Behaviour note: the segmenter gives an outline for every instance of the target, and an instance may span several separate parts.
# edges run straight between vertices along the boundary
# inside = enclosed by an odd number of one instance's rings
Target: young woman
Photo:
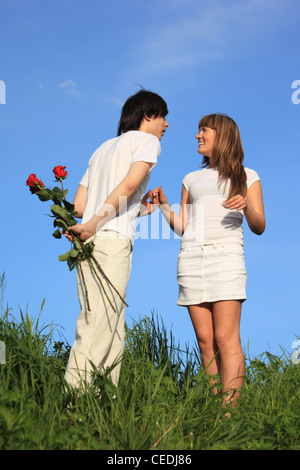
[[[238,127],[231,118],[223,114],[212,114],[201,118],[199,125],[199,132],[196,136],[198,143],[198,151],[203,157],[203,169],[187,174],[183,180],[180,215],[175,214],[168,202],[165,194],[161,187],[153,189],[153,202],[158,204],[163,214],[173,230],[182,237],[178,263],[177,275],[179,287],[178,305],[187,307],[193,324],[200,350],[203,366],[211,377],[211,382],[215,385],[215,375],[220,375],[224,404],[233,403],[239,395],[243,383],[244,369],[244,357],[240,340],[240,323],[242,302],[246,299],[246,272],[244,259],[242,222],[244,214],[251,231],[259,235],[263,233],[265,228],[265,220],[261,182],[256,172],[243,166],[244,154]],[[214,387],[215,394],[218,388]]]

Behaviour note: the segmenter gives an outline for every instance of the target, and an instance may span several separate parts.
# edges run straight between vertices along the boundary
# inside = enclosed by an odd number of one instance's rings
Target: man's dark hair
[[[167,103],[157,94],[147,90],[142,89],[140,91],[128,98],[123,107],[118,127],[118,136],[130,130],[138,130],[144,117],[144,116],[151,117],[156,117],[160,116],[165,117],[168,113]]]

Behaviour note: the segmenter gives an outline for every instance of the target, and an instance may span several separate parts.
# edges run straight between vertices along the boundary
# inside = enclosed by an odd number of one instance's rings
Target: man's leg
[[[118,385],[121,367],[121,362],[124,349],[125,331],[124,327],[125,319],[125,306],[123,306],[123,311],[120,313],[119,318],[114,335],[113,336],[110,349],[109,349],[108,353],[102,362],[102,366],[104,370],[108,369],[112,367],[110,374],[111,379],[114,385]]]
[[[109,297],[113,302],[116,311],[115,313],[111,307],[94,273],[86,260],[82,265],[90,306],[90,312],[87,308],[82,280],[78,273],[78,292],[82,310],[78,318],[76,326],[76,338],[72,348],[65,376],[66,381],[73,386],[79,386],[83,380],[90,384],[93,365],[100,370],[107,365],[107,358],[111,356],[110,352],[117,328],[124,329],[124,323],[125,311],[123,302],[109,285],[102,279],[106,291]],[[128,239],[119,239],[101,238],[97,236],[94,241],[95,243],[94,254],[105,274],[120,293],[124,299],[130,274],[131,262],[131,245]],[[123,349],[124,336],[119,339]]]

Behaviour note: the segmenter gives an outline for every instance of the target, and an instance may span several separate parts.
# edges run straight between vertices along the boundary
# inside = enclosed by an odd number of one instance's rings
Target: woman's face
[[[199,128],[199,133],[195,136],[198,141],[198,153],[209,158],[213,155],[212,154],[216,137],[216,130],[208,127],[203,126]]]

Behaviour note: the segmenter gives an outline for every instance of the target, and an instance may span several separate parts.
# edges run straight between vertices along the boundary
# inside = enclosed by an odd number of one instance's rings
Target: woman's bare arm
[[[160,185],[160,187],[153,189],[153,199],[154,203],[158,203],[160,209],[171,228],[177,235],[182,236],[185,230],[189,214],[188,208],[189,204],[189,194],[183,185],[182,187],[181,200],[180,211],[178,216],[168,202],[166,196]]]
[[[246,200],[242,195],[237,195],[233,197],[226,201],[225,206],[230,209],[243,210],[249,227],[251,231],[258,235],[260,235],[264,232],[266,224],[264,208],[261,181],[257,181],[251,185],[247,192]]]

